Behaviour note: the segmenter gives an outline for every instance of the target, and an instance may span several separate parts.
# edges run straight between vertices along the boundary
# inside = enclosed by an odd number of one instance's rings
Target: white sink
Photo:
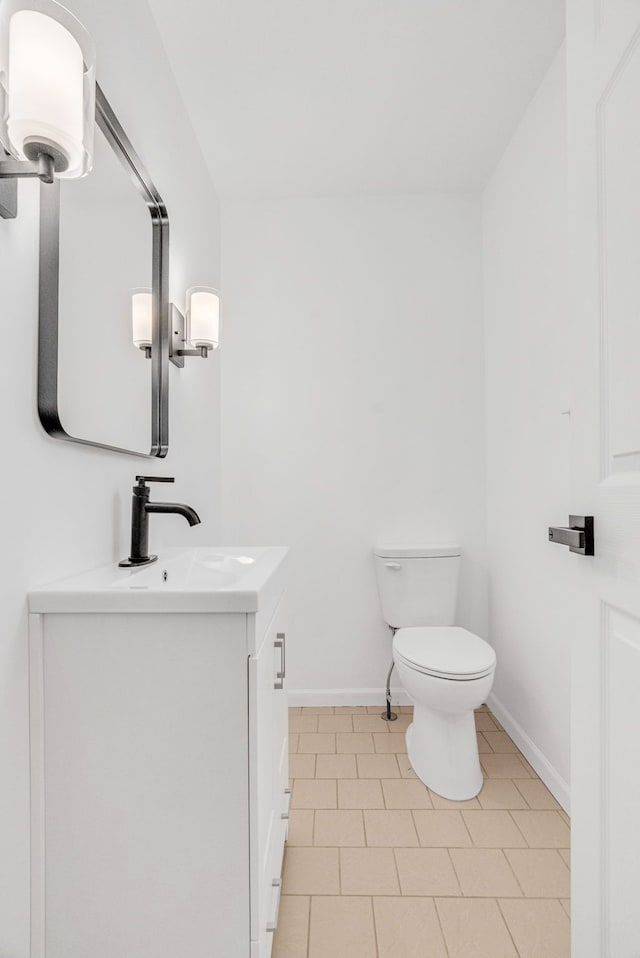
[[[282,547],[200,547],[189,549],[165,549],[153,564],[139,568],[120,568],[111,564],[51,583],[31,592],[29,596],[30,612],[256,612],[268,604],[273,591],[282,590],[285,558],[288,550]]]
[[[117,573],[109,588],[113,589],[153,589],[189,591],[196,591],[236,587],[268,550],[246,549],[239,550],[192,549],[162,558],[150,565],[135,569],[128,569],[128,575],[124,578]]]

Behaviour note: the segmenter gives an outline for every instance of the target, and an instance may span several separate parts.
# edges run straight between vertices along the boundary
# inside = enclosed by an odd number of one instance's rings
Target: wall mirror
[[[53,437],[136,456],[165,457],[168,446],[168,305],[169,227],[165,206],[99,87],[96,92],[95,158],[92,172],[82,179],[57,181],[40,186],[40,269],[38,413],[45,430]],[[132,292],[142,287],[152,290],[153,313],[151,359],[133,345],[131,330]]]

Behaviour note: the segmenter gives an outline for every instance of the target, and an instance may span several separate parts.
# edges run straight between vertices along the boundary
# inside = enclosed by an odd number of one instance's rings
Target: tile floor
[[[401,707],[398,720],[390,725],[380,720],[381,707],[341,708],[290,708],[290,774],[293,785],[292,808],[284,866],[279,924],[274,941],[273,958],[568,958],[570,953],[569,888],[569,819],[486,706],[476,712],[479,749],[486,782],[476,800],[449,802],[429,790],[416,778],[407,759],[404,733],[411,720],[410,707]]]

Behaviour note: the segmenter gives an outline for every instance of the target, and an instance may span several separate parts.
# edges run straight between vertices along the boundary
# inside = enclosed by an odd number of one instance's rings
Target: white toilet
[[[393,657],[400,681],[414,702],[414,717],[406,736],[408,757],[418,777],[436,793],[451,800],[465,800],[476,796],[482,787],[483,777],[479,762],[473,710],[484,702],[492,687],[496,665],[495,652],[487,642],[468,630],[453,625],[460,563],[460,547],[448,544],[419,547],[379,547],[374,550],[376,571],[383,617],[394,630]]]

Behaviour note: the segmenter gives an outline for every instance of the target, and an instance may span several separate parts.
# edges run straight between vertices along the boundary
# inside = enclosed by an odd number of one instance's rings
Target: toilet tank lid
[[[459,556],[461,552],[459,545],[451,543],[416,546],[378,546],[374,548],[374,555],[381,558],[427,558]]]

